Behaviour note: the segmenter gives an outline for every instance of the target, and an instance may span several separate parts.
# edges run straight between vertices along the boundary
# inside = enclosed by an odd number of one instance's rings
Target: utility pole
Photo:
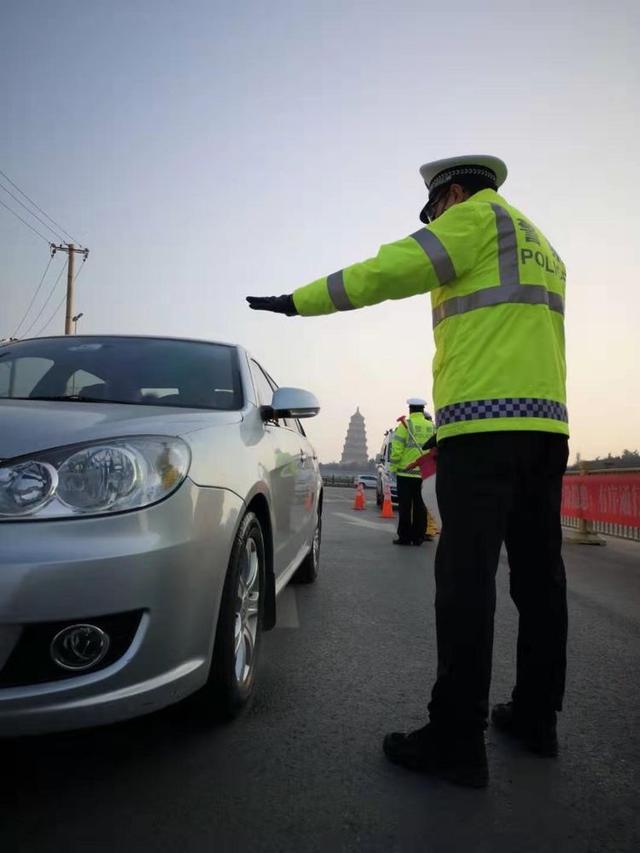
[[[75,247],[73,243],[56,245],[51,244],[52,252],[61,251],[66,252],[68,256],[67,287],[65,321],[65,335],[72,335],[74,291],[74,255],[77,253],[83,255],[83,261],[86,261],[89,251],[88,249]]]

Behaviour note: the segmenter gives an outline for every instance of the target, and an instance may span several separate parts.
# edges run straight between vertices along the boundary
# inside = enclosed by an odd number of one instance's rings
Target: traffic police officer
[[[519,612],[516,682],[511,702],[493,708],[493,723],[539,755],[557,754],[556,714],[561,708],[565,682],[567,617],[565,572],[561,556],[560,506],[562,481],[568,454],[564,327],[565,265],[541,230],[497,192],[508,174],[505,164],[496,157],[471,155],[426,163],[420,170],[430,195],[420,217],[425,226],[404,239],[382,246],[375,258],[341,269],[282,297],[248,298],[252,308],[306,316],[328,314],[429,292],[436,350],[433,364],[434,398],[438,447],[437,496],[443,523],[436,558],[436,620],[439,668],[429,707],[430,723],[415,732],[389,734],[384,741],[385,754],[393,761],[470,786],[486,786],[488,775],[484,740],[491,670],[496,571],[502,543],[506,544],[510,568],[510,592]]]
[[[427,401],[419,398],[411,398],[406,401],[409,406],[409,418],[399,417],[399,425],[394,431],[391,443],[390,468],[396,474],[399,516],[398,521],[397,538],[392,541],[397,545],[421,545],[425,538],[427,511],[421,495],[422,480],[420,469],[406,470],[423,452],[422,447],[434,432],[432,421],[426,418],[424,410]]]

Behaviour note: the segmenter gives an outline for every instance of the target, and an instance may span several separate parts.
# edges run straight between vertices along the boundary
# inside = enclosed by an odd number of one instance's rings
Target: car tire
[[[311,548],[309,552],[296,571],[293,577],[294,582],[302,584],[309,584],[315,582],[318,575],[320,554],[322,523],[321,515],[318,515]]]
[[[249,511],[242,520],[233,545],[221,601],[212,660],[207,683],[198,695],[202,711],[206,710],[215,720],[229,720],[237,716],[250,699],[254,691],[257,665],[261,640],[265,598],[266,561],[264,538],[260,524],[255,514]]]

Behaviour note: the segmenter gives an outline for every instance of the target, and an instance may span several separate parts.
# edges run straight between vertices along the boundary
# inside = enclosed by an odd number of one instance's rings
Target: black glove
[[[288,316],[293,316],[299,314],[294,304],[293,297],[290,293],[276,297],[246,297],[249,307],[254,310],[269,311],[284,314]]]
[[[427,442],[422,445],[422,450],[430,450],[437,446],[437,437],[435,432],[427,441]]]

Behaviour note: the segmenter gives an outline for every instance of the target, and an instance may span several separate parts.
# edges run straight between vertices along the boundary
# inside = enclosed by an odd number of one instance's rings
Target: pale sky
[[[426,192],[417,171],[423,161],[464,153],[493,153],[505,159],[511,172],[502,193],[542,229],[567,263],[568,384],[572,455],[594,456],[640,447],[640,218],[635,190],[640,170],[640,4],[635,0],[616,2],[465,2],[438,4],[414,0],[237,0],[223,3],[212,0],[114,0],[104,3],[4,0],[0,14],[0,168],[92,253],[77,283],[81,332],[177,335],[238,342],[249,348],[280,384],[307,387],[319,396],[323,411],[308,429],[323,462],[338,459],[349,419],[357,404],[366,418],[370,456],[378,450],[384,432],[406,408],[407,396],[431,396],[432,336],[428,295],[325,318],[287,318],[248,310],[245,295],[278,295],[375,253],[380,245],[415,232]],[[44,271],[49,252],[45,243],[0,206],[0,337],[13,334]],[[26,330],[48,296],[63,259],[57,256],[21,332]],[[30,334],[38,332],[62,297],[64,277]],[[62,311],[43,333],[63,332]],[[2,190],[0,199],[24,213]]]

